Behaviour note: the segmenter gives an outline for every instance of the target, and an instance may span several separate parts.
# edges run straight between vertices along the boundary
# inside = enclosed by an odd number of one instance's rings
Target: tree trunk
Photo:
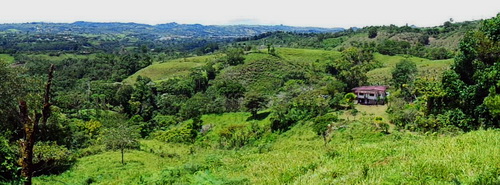
[[[35,131],[37,128],[37,119],[35,123],[29,116],[28,109],[26,102],[21,100],[19,104],[20,114],[20,118],[23,125],[23,129],[25,133],[25,138],[20,142],[21,148],[21,165],[22,169],[21,172],[21,176],[26,178],[25,185],[31,185],[32,175],[32,170],[33,172],[32,166],[33,150],[35,139]]]
[[[48,119],[50,115],[50,105],[51,107],[50,98],[50,89],[52,82],[54,67],[52,64],[49,70],[48,79],[45,90],[44,101],[43,109],[41,114],[35,110],[34,119],[30,119],[28,107],[26,101],[20,99],[19,106],[19,116],[24,129],[23,128],[25,137],[20,143],[21,151],[21,157],[20,161],[22,169],[21,172],[21,176],[26,178],[25,185],[32,185],[33,167],[33,150],[35,143],[35,135],[38,130],[38,125],[41,119],[44,125]]]
[[[124,149],[122,146],[121,151],[121,162],[123,166],[124,164]]]

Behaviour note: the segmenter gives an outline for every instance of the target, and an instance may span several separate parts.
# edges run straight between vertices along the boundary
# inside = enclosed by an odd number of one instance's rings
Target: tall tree
[[[392,72],[392,81],[395,87],[396,87],[401,90],[402,95],[405,100],[407,101],[411,101],[413,100],[412,95],[412,91],[413,83],[414,83],[417,72],[417,68],[416,64],[412,61],[407,59],[403,59],[398,63],[396,65]]]
[[[412,61],[407,59],[403,59],[398,63],[396,65],[392,72],[392,80],[394,84],[397,88],[403,88],[404,85],[412,83],[415,79],[417,71],[417,67],[415,63]]]
[[[41,120],[41,124],[45,125],[50,115],[50,108],[52,104],[50,102],[50,89],[52,84],[53,74],[55,68],[52,64],[49,69],[48,76],[48,80],[46,84],[43,105],[43,107],[40,114],[39,110],[34,110],[31,116],[26,101],[22,100],[19,103],[19,116],[24,129],[25,137],[21,140],[20,144],[21,152],[21,160],[20,158],[22,168],[21,173],[22,177],[26,178],[25,184],[32,185],[33,161],[33,148],[35,144],[35,135],[38,131],[38,126]]]
[[[448,101],[446,101],[448,108],[454,109],[457,108],[464,113],[472,118],[473,121],[466,125],[460,126],[465,129],[472,129],[480,127],[500,127],[500,117],[496,116],[497,98],[500,92],[500,13],[494,18],[483,21],[479,29],[466,34],[459,46],[459,52],[452,67],[453,70],[448,72],[443,78],[443,88],[447,94]]]

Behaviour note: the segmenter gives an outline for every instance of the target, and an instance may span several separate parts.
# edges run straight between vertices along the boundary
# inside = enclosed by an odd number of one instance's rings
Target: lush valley
[[[154,26],[130,23],[100,23],[78,22],[71,24],[48,23],[0,24],[0,114],[0,172],[0,183],[17,184],[29,181],[25,171],[30,168],[34,184],[496,184],[500,183],[500,34],[500,15],[487,20],[457,23],[447,22],[438,27],[424,28],[409,26],[374,26],[344,30],[279,26],[214,26],[167,24]],[[361,105],[357,100],[352,88],[369,85],[387,86],[390,94],[385,105]],[[26,163],[30,143],[26,133],[34,134],[32,165]],[[55,68],[52,78],[47,72],[52,64]]]

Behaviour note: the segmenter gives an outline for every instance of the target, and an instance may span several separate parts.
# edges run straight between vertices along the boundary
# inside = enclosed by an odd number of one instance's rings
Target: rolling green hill
[[[215,58],[212,54],[207,56],[191,57],[187,58],[177,59],[164,62],[157,62],[147,67],[140,70],[123,81],[125,83],[134,83],[138,75],[142,76],[147,77],[155,81],[159,81],[167,79],[173,77],[180,77],[188,75],[191,69],[197,67],[202,66],[208,60]]]
[[[126,79],[122,82],[129,83],[133,83],[139,75],[151,78],[154,81],[158,81],[174,77],[184,76],[189,74],[190,69],[201,66],[206,62],[218,58],[222,58],[222,55],[209,55],[205,56],[192,57],[172,60],[162,62],[157,62],[137,72]],[[309,65],[317,60],[322,61],[333,60],[340,56],[340,52],[335,51],[331,51],[308,49],[278,48],[277,49],[277,53],[281,58],[274,57],[261,51],[252,53],[245,55],[245,63],[249,64],[253,62],[262,60],[287,61],[300,65]],[[227,70],[234,70],[232,66]],[[280,66],[276,66],[277,71]],[[235,67],[239,69],[243,67]]]
[[[383,67],[372,70],[367,73],[368,79],[368,83],[372,85],[386,85],[390,83],[391,78],[391,71],[399,61],[406,58],[416,63],[418,68],[420,77],[425,77],[430,78],[439,79],[443,71],[447,70],[452,63],[453,63],[453,59],[441,60],[432,60],[421,58],[415,57],[393,56],[389,56],[376,53],[375,55],[375,59],[382,62],[384,65]]]
[[[279,58],[270,55],[263,51],[247,53],[244,65],[231,67],[223,71],[220,78],[224,78],[237,79],[245,85],[249,85],[247,81],[267,83],[269,85],[255,85],[255,87],[262,87],[267,88],[276,83],[279,75],[283,75],[293,69],[299,69],[294,65],[304,66],[311,70],[320,65],[337,60],[341,56],[341,52],[316,49],[275,48]],[[391,71],[398,62],[403,59],[408,58],[416,63],[422,77],[439,78],[440,74],[449,67],[454,59],[442,60],[431,60],[423,58],[413,57],[407,57],[398,55],[394,56],[383,55],[375,52],[375,60],[382,62],[383,67],[372,70],[367,73],[368,79],[368,83],[374,85],[388,85],[391,78]],[[191,69],[197,67],[201,66],[207,61],[222,57],[222,55],[209,55],[207,56],[200,56],[155,63],[141,70],[124,80],[125,83],[133,83],[139,75],[151,78],[154,81],[159,81],[173,77],[187,76]],[[267,71],[271,74],[266,76],[270,78],[260,79],[256,79],[256,73],[261,73]],[[273,81],[272,75],[278,75]],[[265,76],[258,75],[260,78]],[[251,85],[250,89],[255,88]]]

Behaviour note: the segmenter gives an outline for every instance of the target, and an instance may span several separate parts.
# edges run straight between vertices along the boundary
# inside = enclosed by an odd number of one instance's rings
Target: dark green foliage
[[[214,84],[213,88],[217,90],[218,94],[224,97],[225,97],[226,102],[226,106],[225,104],[226,111],[238,111],[240,108],[240,104],[241,100],[239,100],[243,97],[246,90],[239,82],[231,80],[222,80],[224,81],[219,81],[215,84]]]
[[[223,112],[224,108],[225,107],[221,105],[220,101],[216,100],[213,99],[204,94],[198,93],[189,99],[184,103],[179,111],[179,115],[182,120],[194,119],[198,119],[198,121],[203,114],[214,113],[219,113]]]
[[[225,60],[228,65],[238,65],[243,63],[245,59],[243,55],[244,55],[243,50],[239,48],[231,48],[226,51],[226,55]]]
[[[397,70],[393,71],[394,82],[402,88],[400,94],[393,94],[388,112],[390,113],[392,122],[402,128],[426,132],[456,131],[460,129],[464,131],[468,131],[480,128],[499,127],[498,106],[497,98],[499,93],[500,67],[498,63],[500,60],[500,49],[494,35],[498,27],[487,27],[490,23],[495,24],[494,22],[500,20],[500,16],[483,22],[482,27],[478,30],[467,33],[460,45],[460,49],[451,70],[443,72],[441,82],[433,82],[428,79],[420,79],[413,85],[404,85],[413,83],[407,81],[414,79],[407,75],[412,73],[408,70]],[[408,96],[418,96],[413,104],[407,105],[396,97],[404,97],[407,101],[415,99]],[[408,68],[415,68],[407,64],[403,69]]]
[[[309,119],[325,114],[329,108],[328,99],[321,95],[319,92],[310,90],[303,90],[300,92],[299,90],[298,95],[289,94],[293,96],[290,97],[284,97],[281,99],[275,100],[275,104],[273,107],[273,114],[271,120],[272,122],[271,129],[275,131],[281,130],[284,131],[288,130],[290,127],[301,121],[309,120]]]
[[[157,84],[157,89],[159,93],[164,93],[179,96],[191,97],[195,92],[195,89],[198,88],[203,89],[201,88],[206,88],[206,84],[204,84],[209,82],[207,81],[205,82],[202,76],[197,80],[201,80],[197,83],[195,78],[194,81],[187,79],[173,78],[163,81],[158,85]]]
[[[395,87],[401,90],[402,95],[407,101],[411,101],[412,99],[412,94],[411,90],[412,86],[417,74],[417,68],[416,64],[412,61],[410,60],[404,59],[397,63],[395,67],[392,71],[392,81]]]
[[[264,107],[267,102],[267,98],[260,94],[254,93],[249,93],[245,95],[244,103],[243,104],[244,106],[247,110],[248,111],[252,113],[252,117],[256,117],[258,111],[264,108]]]
[[[438,48],[426,48],[426,54],[423,55],[413,54],[417,56],[422,56],[422,57],[431,59],[436,60],[446,59],[454,57],[453,56],[453,54],[445,48],[440,47]]]
[[[392,79],[395,86],[400,88],[405,84],[409,84],[413,81],[415,80],[416,75],[417,71],[418,73],[416,64],[412,61],[407,59],[404,59],[399,62],[396,65],[392,72]]]
[[[157,140],[165,142],[182,143],[191,143],[193,142],[193,138],[197,136],[192,134],[194,134],[192,127],[192,123],[187,123],[189,124],[183,124],[183,125],[170,128],[164,131],[162,130],[157,131],[152,133],[152,138],[156,139]]]
[[[58,145],[54,142],[38,142],[34,147],[33,155],[34,175],[36,176],[40,175],[55,174],[60,173],[68,169],[76,161],[71,154],[70,150],[63,146]]]
[[[152,119],[151,124],[154,125],[156,131],[157,130],[164,130],[169,127],[174,125],[177,124],[178,121],[176,117],[174,116],[157,115]]]
[[[4,130],[3,131],[4,136],[11,140],[11,135],[20,135],[20,125],[17,116],[17,104],[16,100],[24,94],[22,90],[22,80],[16,73],[15,69],[10,67],[6,62],[0,60],[0,80],[0,97],[0,130]]]
[[[7,183],[11,181],[19,180],[19,178],[20,178],[18,173],[20,168],[17,163],[17,156],[15,151],[11,147],[9,144],[7,139],[2,136],[0,136],[0,162],[1,160],[0,167],[0,183]]]
[[[191,78],[193,84],[195,85],[194,90],[196,92],[201,92],[205,91],[208,87],[209,85],[210,75],[212,75],[208,73],[212,73],[215,71],[209,71],[214,69],[212,68],[208,68],[208,70],[206,65],[204,70],[204,68],[198,69],[193,70],[190,74],[190,78]],[[213,79],[215,76],[211,78]]]
[[[467,130],[482,127],[499,127],[500,118],[493,113],[495,109],[492,102],[492,97],[496,96],[500,93],[500,89],[498,81],[500,80],[500,66],[498,62],[500,61],[500,42],[497,35],[500,24],[500,16],[483,22],[479,30],[467,33],[460,45],[460,51],[457,57],[452,71],[445,73],[442,80],[443,86],[447,96],[446,108],[453,110],[457,108],[467,116],[471,118],[468,124],[464,123],[457,125],[461,128]],[[487,110],[493,107],[493,111]]]
[[[389,106],[387,110],[388,114],[389,112],[391,122],[395,125],[400,128],[408,129],[412,129],[407,125],[412,125],[415,121],[421,114],[414,105],[410,105],[402,98],[400,98],[393,94],[391,94],[391,98],[389,100]]]
[[[165,115],[176,115],[180,110],[184,103],[189,99],[187,96],[181,95],[177,95],[167,94],[168,93],[157,96],[156,101],[158,108],[158,110],[156,110],[157,113]]]
[[[371,28],[369,28],[368,31],[368,38],[375,38],[377,35],[377,28],[373,27]]]
[[[385,40],[377,46],[377,51],[382,54],[388,55],[405,54],[406,54],[408,49],[411,47],[410,43],[403,41]]]
[[[152,118],[154,109],[156,108],[156,104],[153,92],[153,87],[151,79],[144,77],[138,76],[137,81],[134,86],[134,92],[132,93],[130,103],[132,107],[131,109],[133,114],[137,114],[141,116],[146,121],[150,120]]]
[[[349,91],[353,88],[367,84],[367,78],[366,73],[370,70],[375,68],[380,67],[379,62],[375,61],[373,56],[373,52],[369,50],[355,47],[352,47],[342,51],[342,58],[334,63],[329,64],[327,67],[327,71],[341,81],[346,84],[345,91]]]
[[[320,136],[325,136],[328,129],[331,126],[336,122],[339,120],[337,115],[331,113],[316,117],[314,120],[312,128],[313,128],[314,132]]]
[[[123,108],[123,112],[129,114],[131,114],[131,109],[130,104],[129,102],[131,98],[134,91],[133,87],[129,85],[122,85],[116,92],[114,96],[114,100],[116,101],[117,105],[121,106]]]

